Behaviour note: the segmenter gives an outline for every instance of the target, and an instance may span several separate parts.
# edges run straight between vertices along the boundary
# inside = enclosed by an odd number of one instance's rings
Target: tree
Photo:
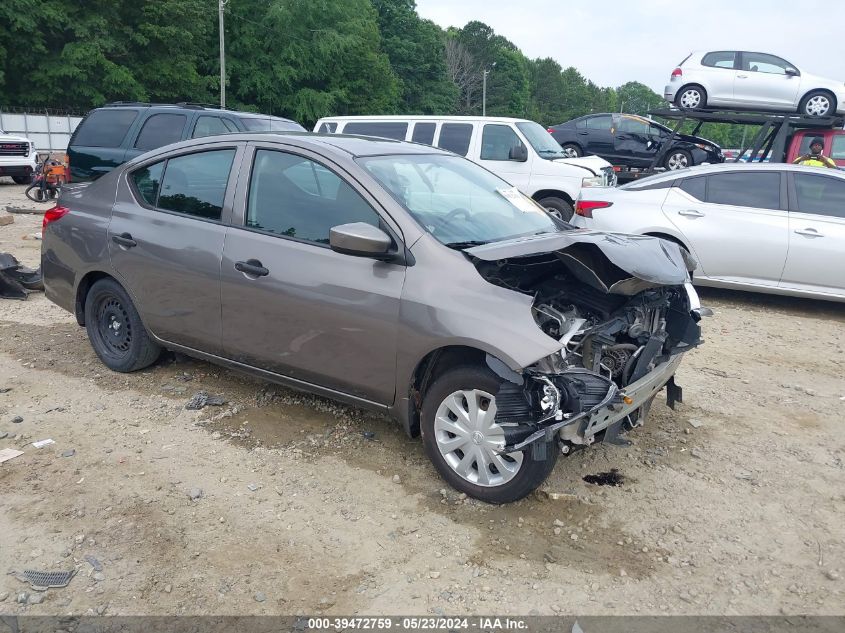
[[[423,114],[448,113],[455,107],[458,96],[458,88],[448,74],[444,32],[431,21],[420,19],[416,12],[414,0],[372,0],[377,12],[383,51],[387,54],[392,68],[397,77],[400,100],[399,108],[403,113]]]
[[[380,49],[381,43],[375,10],[369,0],[274,0],[269,3],[259,0],[241,0],[230,4],[231,14],[229,77],[231,95],[239,105],[265,112],[284,114],[310,127],[321,116],[366,113],[391,113],[397,111],[399,103],[398,82],[387,57]]]
[[[472,56],[452,32],[446,35],[445,56],[448,76],[455,85],[458,91],[458,103],[456,104],[458,112],[465,113],[470,112],[475,93],[480,89],[482,81],[481,70]]]

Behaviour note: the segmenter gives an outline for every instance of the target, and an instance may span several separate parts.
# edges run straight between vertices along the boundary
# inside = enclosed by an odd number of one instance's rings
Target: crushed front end
[[[687,279],[687,268],[694,266],[675,245],[648,238],[658,244],[670,261],[666,275],[630,273],[609,258],[598,243],[577,243],[557,251],[474,261],[479,271],[489,282],[533,295],[533,318],[543,332],[561,343],[560,351],[516,372],[489,355],[487,364],[503,379],[496,397],[496,420],[505,430],[505,453],[532,448],[538,459],[556,437],[564,454],[577,445],[588,445],[596,441],[620,442],[619,433],[641,425],[656,394],[666,385],[669,406],[681,400],[681,392],[672,379],[684,353],[702,342],[698,322],[702,313],[696,293]],[[654,257],[653,246],[636,245],[644,257]]]

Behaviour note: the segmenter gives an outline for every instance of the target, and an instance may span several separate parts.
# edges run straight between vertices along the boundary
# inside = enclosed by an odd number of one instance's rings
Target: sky
[[[551,57],[564,67],[573,66],[597,85],[615,87],[630,81],[640,81],[661,94],[672,70],[693,50],[741,49],[772,53],[786,59],[804,71],[845,82],[845,0],[707,0],[601,0],[416,0],[418,14],[444,27],[461,27],[472,19],[484,22],[518,46],[530,58]]]

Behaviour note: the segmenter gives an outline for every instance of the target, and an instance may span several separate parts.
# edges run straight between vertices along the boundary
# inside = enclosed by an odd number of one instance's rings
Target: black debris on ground
[[[589,475],[584,475],[583,480],[587,483],[602,486],[621,486],[624,482],[624,476],[615,468],[607,472]]]

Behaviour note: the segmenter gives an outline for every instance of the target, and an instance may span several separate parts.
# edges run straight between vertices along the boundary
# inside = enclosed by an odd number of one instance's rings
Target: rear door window
[[[435,122],[419,122],[414,125],[411,141],[428,145],[433,145],[436,126]]]
[[[116,109],[101,109],[93,112],[85,118],[76,131],[72,144],[77,146],[94,147],[120,147],[129,129],[138,116],[138,110]]]
[[[701,64],[705,66],[718,68],[733,69],[735,65],[736,53],[735,51],[719,51],[707,53],[702,59]]]
[[[609,131],[611,127],[612,119],[611,115],[606,115],[602,116],[588,117],[586,126],[588,129]]]
[[[187,118],[185,114],[165,113],[151,115],[144,123],[136,141],[134,147],[141,150],[152,150],[181,140]]]
[[[845,218],[845,180],[826,176],[800,173],[794,173],[798,210],[805,213],[841,218]]]
[[[348,122],[344,129],[344,133],[349,134],[356,134],[394,139],[397,140],[404,140],[407,132],[408,122],[354,122]]]
[[[711,175],[707,177],[707,202],[724,205],[771,209],[780,209],[780,174],[773,172],[747,172],[743,173],[731,173]]]
[[[444,123],[441,127],[440,134],[437,146],[443,149],[453,152],[465,157],[468,151],[472,135],[473,128],[472,124]]]
[[[699,177],[686,178],[682,180],[679,186],[682,190],[694,198],[702,202],[706,201],[706,177],[702,176],[697,176]]]
[[[220,221],[226,189],[235,153],[234,148],[196,153],[172,158],[167,161],[157,204],[157,208],[210,220]]]

